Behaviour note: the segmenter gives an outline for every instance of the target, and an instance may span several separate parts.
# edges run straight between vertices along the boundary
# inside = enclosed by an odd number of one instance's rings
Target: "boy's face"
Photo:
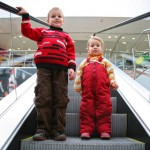
[[[62,26],[64,22],[63,15],[61,11],[59,10],[52,10],[49,15],[49,17],[47,21],[51,27],[52,26],[58,28],[62,27]]]
[[[101,42],[95,39],[91,39],[89,43],[88,50],[89,54],[92,54],[94,56],[101,54],[102,54],[102,46]]]

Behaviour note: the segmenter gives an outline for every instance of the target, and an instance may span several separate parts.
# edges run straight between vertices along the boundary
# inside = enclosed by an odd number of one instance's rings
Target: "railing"
[[[1,50],[0,53],[2,57],[0,64],[0,67],[35,67],[35,65],[33,59],[35,50]]]
[[[12,13],[16,15],[20,16],[22,16],[16,13],[18,13],[18,9],[12,7],[2,2],[0,2],[0,8],[8,12]],[[30,15],[31,16],[29,16],[32,21],[36,22],[49,27],[49,26],[50,25],[45,22]]]
[[[0,52],[1,56],[0,69],[0,99],[2,99],[14,90],[34,74],[36,73],[36,69],[33,59],[34,50],[1,50]]]
[[[141,15],[130,19],[120,23],[112,26],[108,28],[94,33],[93,35],[95,36],[97,34],[104,33],[105,31],[109,31],[116,28],[127,25],[129,24],[143,19],[146,18],[150,17],[150,12],[148,12],[146,13]]]
[[[19,25],[18,27],[18,20],[20,25],[21,23],[21,19],[20,15],[17,14],[18,10],[4,3],[0,2],[0,99],[2,102],[2,99],[13,91],[18,87],[25,81],[29,78],[34,74],[36,73],[36,69],[33,60],[33,54],[36,48],[36,44],[31,41],[30,44],[33,45],[35,44],[34,49],[28,49],[28,43],[30,40],[24,37],[20,34],[18,34],[21,30]],[[49,26],[47,23],[39,19],[30,16],[31,23],[33,21],[35,27],[41,26],[41,25],[45,26]],[[17,100],[17,92],[14,92],[14,93]],[[17,51],[15,47],[19,47]]]
[[[104,45],[105,45],[104,56],[121,69],[131,77],[141,84],[143,86],[148,90],[150,91],[150,86],[149,88],[150,82],[150,29],[150,21],[149,16],[150,18],[150,12],[148,12],[144,14],[120,23],[118,24],[98,32],[97,32],[92,35],[97,35],[101,37],[103,40],[103,36],[105,38]],[[110,37],[111,41],[111,45],[110,46],[108,42]],[[107,41],[106,37],[108,36],[108,41]]]
[[[149,33],[147,33],[150,29],[146,29],[140,34],[125,34],[120,36],[117,41],[114,47],[110,53],[109,56],[109,60],[110,60],[117,66],[125,72],[131,76],[135,79],[137,78],[144,73],[145,73],[146,70],[150,69],[150,56]],[[122,37],[130,38],[128,37],[131,36],[130,40],[134,35],[135,38],[135,36],[137,37],[134,43],[132,43],[129,45],[128,46],[128,51],[119,51],[120,47],[118,46],[121,41]],[[147,39],[147,47],[142,47],[141,47],[142,43],[142,42],[146,42],[142,39]],[[141,51],[140,51],[141,49],[142,48],[146,49]],[[138,71],[141,70],[140,72]]]

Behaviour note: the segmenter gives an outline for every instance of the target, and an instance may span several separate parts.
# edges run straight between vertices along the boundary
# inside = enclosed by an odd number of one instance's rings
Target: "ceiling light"
[[[149,40],[146,38],[143,40],[147,42]]]

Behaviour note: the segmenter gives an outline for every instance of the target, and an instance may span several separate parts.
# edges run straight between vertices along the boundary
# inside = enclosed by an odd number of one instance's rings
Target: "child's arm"
[[[113,67],[111,63],[107,61],[104,63],[106,63],[106,67],[105,65],[108,75],[108,76],[110,80],[110,87],[113,89],[117,89],[118,87],[118,85],[116,81]]]
[[[41,36],[41,29],[39,28],[34,28],[36,29],[32,28],[31,27],[30,21],[29,14],[23,7],[15,7],[19,10],[18,14],[22,15],[22,16],[21,31],[24,36],[31,39],[31,40],[38,41]]]
[[[77,70],[76,76],[74,84],[74,89],[76,92],[80,92],[81,94],[82,90],[81,79],[83,72],[84,66],[85,68],[86,59],[84,59],[80,64]]]
[[[73,69],[75,72],[76,68],[75,55],[75,47],[73,41],[69,35],[67,35],[66,42],[67,42],[66,49],[68,56],[68,67],[69,69]]]

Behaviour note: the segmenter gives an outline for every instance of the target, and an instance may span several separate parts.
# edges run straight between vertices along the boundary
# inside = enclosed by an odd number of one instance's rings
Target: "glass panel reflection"
[[[104,44],[105,42],[104,56],[121,69],[131,77],[141,84],[143,86],[149,90],[150,90],[150,87],[147,85],[150,85],[150,34],[150,18],[147,18],[142,20],[134,22],[124,26],[113,29],[97,34],[99,36],[103,39],[105,39]]]

